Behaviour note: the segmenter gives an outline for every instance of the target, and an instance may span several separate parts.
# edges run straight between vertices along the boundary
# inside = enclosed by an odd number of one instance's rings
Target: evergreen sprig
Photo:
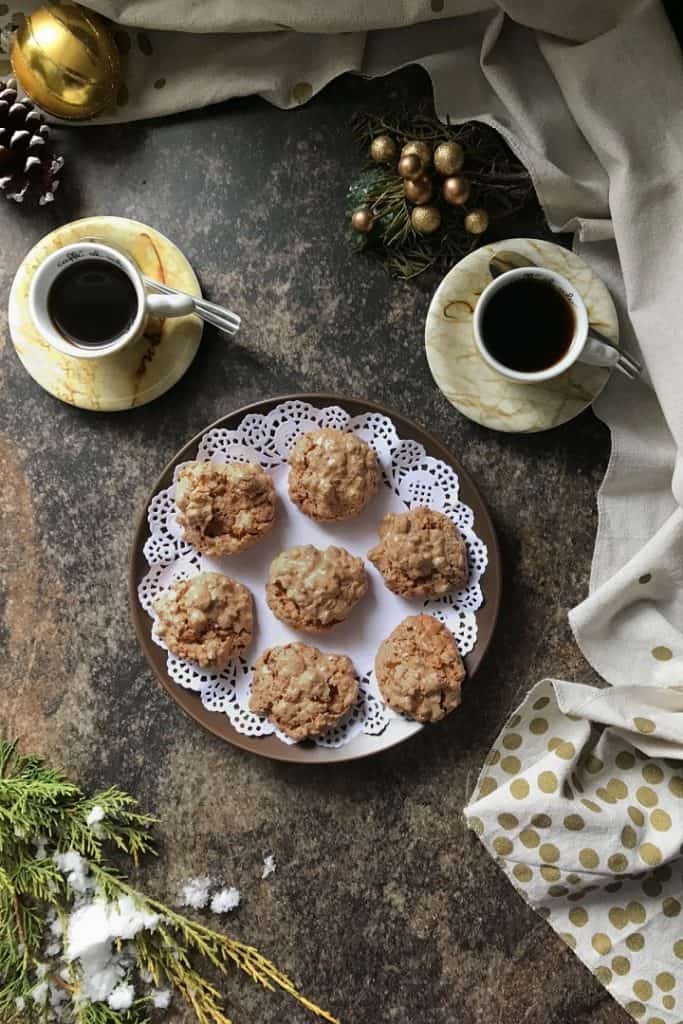
[[[381,261],[392,276],[409,280],[435,265],[449,266],[484,242],[486,237],[469,235],[464,226],[464,216],[468,209],[485,208],[491,225],[523,212],[541,224],[543,217],[529,174],[497,132],[487,125],[474,121],[455,126],[443,123],[424,107],[416,112],[405,111],[387,116],[361,112],[352,119],[352,133],[367,159],[363,169],[349,187],[347,207],[349,217],[357,208],[368,207],[375,216],[374,228],[367,234],[350,229],[350,241],[354,251],[366,253]],[[409,141],[426,141],[435,147],[443,142],[456,141],[463,147],[465,158],[463,173],[470,182],[471,192],[467,207],[454,207],[435,198],[441,216],[441,227],[430,236],[421,236],[413,229],[410,218],[411,208],[405,199],[402,180],[395,166],[374,164],[369,157],[369,148],[374,138],[385,133],[394,138],[400,148]]]
[[[142,855],[156,853],[150,828],[156,819],[138,812],[135,799],[115,786],[88,797],[75,783],[37,757],[20,755],[15,743],[0,742],[0,1020],[5,1024],[42,1024],[49,1020],[47,1001],[35,998],[44,979],[65,992],[60,1019],[69,1024],[149,1024],[154,1010],[149,997],[137,998],[129,1009],[117,1011],[104,1002],[92,1002],[84,998],[78,967],[65,962],[62,953],[50,954],[50,919],[57,918],[65,930],[75,895],[54,860],[54,855],[74,851],[87,860],[98,896],[113,904],[124,896],[133,900],[138,910],[159,916],[158,926],[140,931],[134,936],[135,964],[130,970],[150,979],[156,987],[170,986],[187,1001],[199,1024],[232,1024],[223,1009],[223,995],[203,973],[207,969],[224,978],[234,966],[268,990],[282,989],[314,1014],[332,1024],[338,1024],[335,1018],[305,997],[287,976],[253,947],[207,927],[134,888],[107,860],[107,848],[116,849],[136,864]],[[95,807],[101,810],[96,824],[87,823]]]

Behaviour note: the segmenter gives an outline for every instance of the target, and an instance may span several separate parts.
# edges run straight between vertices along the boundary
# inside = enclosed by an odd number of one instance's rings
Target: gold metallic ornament
[[[413,154],[417,156],[425,170],[431,166],[433,157],[431,144],[423,141],[410,141],[403,146],[401,152],[401,157]]]
[[[14,73],[21,87],[35,103],[48,113],[59,118],[82,120],[93,118],[113,101],[119,87],[121,77],[119,54],[111,32],[97,15],[76,4],[48,4],[27,15],[18,29],[11,49],[11,60]]]
[[[437,207],[433,206],[417,206],[412,210],[411,217],[411,222],[412,226],[417,233],[425,235],[433,233],[440,227],[441,221],[441,214]]]
[[[489,223],[489,217],[487,213],[484,209],[479,208],[473,210],[467,214],[464,220],[464,225],[467,232],[474,235],[481,235],[487,230]]]
[[[422,164],[418,156],[414,154],[408,154],[400,158],[398,165],[398,172],[401,177],[408,180],[414,180],[423,174],[423,169]]]
[[[363,233],[367,233],[371,231],[374,225],[374,216],[369,208],[365,207],[357,210],[352,214],[351,221],[352,227],[357,231]]]
[[[388,163],[396,159],[398,152],[398,148],[396,142],[389,134],[380,135],[373,139],[370,148],[370,155],[374,162],[381,163]]]
[[[425,205],[431,200],[433,193],[433,185],[431,180],[427,175],[423,175],[415,180],[404,180],[404,193],[407,200],[416,205]]]
[[[462,146],[454,141],[439,144],[434,151],[434,165],[436,170],[440,173],[447,176],[454,175],[462,168],[464,161],[464,152]]]
[[[442,195],[444,200],[451,205],[461,205],[467,202],[470,192],[470,183],[465,177],[458,175],[454,175],[444,179],[442,186]]]

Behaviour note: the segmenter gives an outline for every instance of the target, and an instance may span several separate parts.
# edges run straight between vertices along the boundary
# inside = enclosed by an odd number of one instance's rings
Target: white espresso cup
[[[619,356],[619,352],[590,335],[588,314],[582,297],[572,283],[556,272],[540,267],[519,267],[506,272],[490,282],[482,293],[475,308],[473,323],[476,346],[483,359],[496,371],[509,379],[522,383],[532,383],[550,380],[567,371],[574,363],[579,362],[600,366],[614,366]],[[483,326],[485,312],[493,297],[503,289],[511,287],[521,280],[530,278],[539,280],[551,285],[557,290],[571,307],[574,324],[573,334],[565,352],[557,361],[542,369],[529,371],[515,369],[499,361],[488,347]]]
[[[165,318],[182,316],[192,312],[193,304],[191,297],[183,295],[164,295],[147,292],[140,271],[131,259],[118,250],[98,242],[85,241],[65,246],[48,256],[38,267],[33,277],[29,292],[29,310],[35,326],[43,340],[59,351],[70,356],[85,359],[96,359],[112,355],[140,338],[144,332],[148,315]],[[80,343],[67,337],[60,331],[49,311],[49,299],[52,286],[65,269],[76,263],[87,260],[105,261],[118,267],[128,278],[134,289],[136,301],[132,318],[120,332],[103,343]]]

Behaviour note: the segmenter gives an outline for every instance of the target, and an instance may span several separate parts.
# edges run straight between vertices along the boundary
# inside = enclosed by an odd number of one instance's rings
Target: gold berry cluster
[[[453,206],[465,206],[470,195],[470,182],[462,172],[465,156],[462,146],[456,141],[441,142],[435,147],[425,141],[408,141],[400,150],[394,138],[386,133],[374,137],[370,147],[370,156],[377,164],[390,164],[397,160],[398,175],[403,179],[403,190],[406,201],[411,205],[411,225],[417,234],[430,235],[441,227],[442,214],[435,202],[439,195],[444,202]],[[469,211],[464,218],[465,231],[473,235],[481,235],[486,231],[489,221],[487,211],[478,207]],[[355,230],[366,233],[374,227],[374,214],[371,208],[363,207],[352,213],[351,224]]]

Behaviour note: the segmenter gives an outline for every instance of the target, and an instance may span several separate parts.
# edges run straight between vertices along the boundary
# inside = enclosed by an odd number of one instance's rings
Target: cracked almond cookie
[[[387,587],[399,596],[430,598],[440,597],[452,590],[463,589],[469,577],[467,549],[459,530],[449,518],[440,512],[421,506],[403,513],[389,514],[382,519],[379,529],[380,542],[368,554],[368,558],[381,573]]]
[[[465,675],[464,665],[452,635],[444,625],[432,616],[423,614],[408,617],[400,623],[379,647],[375,661],[375,672],[379,688],[383,698],[389,707],[421,722],[432,722],[440,720],[456,708],[460,702],[461,685]]]
[[[252,546],[273,528],[275,521],[275,490],[270,476],[257,464],[233,462],[222,464],[206,461],[194,461],[184,466],[178,473],[175,490],[177,518],[185,539],[203,554],[214,557],[235,554]]]
[[[215,670],[225,667],[228,661],[243,651],[251,643],[253,632],[253,605],[251,593],[242,583],[220,573],[204,572],[185,580],[177,581],[152,602],[157,615],[156,633],[165,643],[170,651],[179,657],[194,662],[203,668]]]
[[[327,654],[314,647],[301,643],[292,643],[267,649],[259,658],[254,669],[251,695],[249,705],[251,711],[267,716],[283,733],[298,741],[319,735],[338,723],[354,704],[358,693],[358,682],[352,662],[347,656],[339,654]]]
[[[298,438],[289,456],[290,471],[288,481],[289,495],[305,514],[317,521],[344,520],[358,515],[377,490],[379,475],[379,466],[374,450],[355,434],[332,428],[322,428],[307,433]]]
[[[366,594],[368,585],[363,561],[340,547],[328,546],[324,551],[309,544],[292,547],[280,553],[271,563],[266,591],[267,603],[275,616],[295,629],[311,632],[324,631],[343,621],[355,605]]]

